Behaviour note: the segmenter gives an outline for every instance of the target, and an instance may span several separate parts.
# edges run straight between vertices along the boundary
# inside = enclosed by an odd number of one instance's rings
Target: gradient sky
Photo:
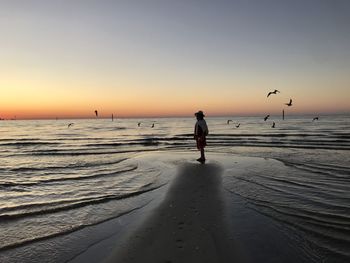
[[[293,114],[308,113],[312,114],[350,112],[350,0],[211,0],[138,0],[115,1],[99,0],[34,1],[0,0],[0,118],[13,118],[93,117],[96,108],[103,117],[113,115],[122,117],[139,116],[190,116],[200,108],[210,115],[251,115],[281,112],[284,103],[293,98],[295,105],[287,110]],[[267,92],[274,89],[282,91],[279,95],[266,98]]]

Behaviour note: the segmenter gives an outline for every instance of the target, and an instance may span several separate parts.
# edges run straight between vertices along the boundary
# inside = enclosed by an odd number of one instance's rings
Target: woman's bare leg
[[[204,160],[205,160],[205,157],[204,148],[201,148],[201,159]]]

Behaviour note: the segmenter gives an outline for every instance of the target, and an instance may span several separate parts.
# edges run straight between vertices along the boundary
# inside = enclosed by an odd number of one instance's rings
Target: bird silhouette
[[[319,120],[319,117],[314,117],[312,121]]]
[[[233,121],[231,120],[227,120],[227,124],[228,124]]]
[[[289,103],[285,103],[285,105],[290,106],[292,106],[292,99],[290,99]]]
[[[75,124],[73,123],[69,123],[68,125],[68,129],[69,128],[73,125]]]
[[[268,97],[272,94],[277,94],[277,92],[280,93],[280,91],[279,91],[275,89],[275,90],[268,93],[267,96]]]
[[[264,117],[264,121],[265,121],[271,116],[269,115],[268,115]]]
[[[138,127],[140,127],[141,123],[140,121],[138,124]]]
[[[272,127],[273,128],[275,128],[275,122],[273,122]]]
[[[240,123],[237,123],[239,124],[234,127],[238,128],[240,127]]]
[[[96,117],[98,117],[98,111],[96,109],[95,112]]]
[[[151,127],[152,128],[154,128],[154,122]]]

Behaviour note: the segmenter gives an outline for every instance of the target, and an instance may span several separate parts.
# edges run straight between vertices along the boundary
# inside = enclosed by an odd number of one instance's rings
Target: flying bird
[[[265,121],[271,116],[269,115],[268,115],[264,117],[264,121]]]
[[[98,111],[96,109],[95,112],[96,117],[98,117]]]
[[[275,122],[273,122],[272,127],[273,128],[275,128]]]
[[[289,103],[285,103],[285,105],[290,106],[292,106],[292,99],[290,99]]]
[[[239,122],[237,126],[236,124],[236,128],[239,128],[240,127],[240,123]]]
[[[73,123],[69,123],[68,125],[68,129],[69,128],[73,125],[75,124]]]
[[[274,91],[268,93],[267,96],[268,97],[272,94],[277,94],[277,91],[279,93],[281,92],[275,89]]]
[[[227,124],[228,124],[233,121],[231,120],[227,120]]]
[[[314,117],[312,121],[319,120],[319,117]]]
[[[154,128],[154,122],[151,127],[152,128]]]

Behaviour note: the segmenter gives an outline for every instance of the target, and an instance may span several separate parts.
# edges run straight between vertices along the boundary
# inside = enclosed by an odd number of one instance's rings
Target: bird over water
[[[285,105],[290,106],[292,106],[292,99],[290,99],[289,103],[285,103]]]
[[[268,97],[272,94],[276,94],[281,92],[279,91],[275,89],[275,90],[268,93],[267,96]]]

